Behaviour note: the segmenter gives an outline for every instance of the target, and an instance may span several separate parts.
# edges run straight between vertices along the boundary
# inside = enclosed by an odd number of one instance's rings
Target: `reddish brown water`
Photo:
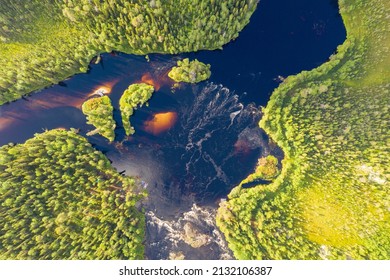
[[[177,120],[177,113],[175,112],[166,112],[162,113],[158,113],[154,114],[152,119],[145,122],[144,125],[144,130],[149,133],[155,135],[155,136],[165,132],[172,128],[175,124]]]

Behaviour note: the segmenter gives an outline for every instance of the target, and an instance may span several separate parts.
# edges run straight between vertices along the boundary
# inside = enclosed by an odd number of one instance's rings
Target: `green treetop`
[[[114,130],[116,126],[115,122],[113,118],[113,107],[110,99],[107,95],[102,97],[99,97],[90,99],[84,102],[82,106],[82,111],[87,117],[88,123],[96,127],[96,129],[88,133],[88,135],[92,135],[98,133],[106,138],[112,142],[115,138]]]
[[[275,178],[279,173],[278,164],[278,160],[275,156],[270,155],[269,156],[261,158],[258,161],[257,167],[255,172],[255,176],[260,179],[269,180]]]
[[[135,130],[131,125],[129,118],[133,115],[134,111],[138,106],[142,106],[151,98],[154,91],[154,87],[150,85],[143,83],[133,84],[129,86],[127,90],[125,90],[119,102],[121,113],[123,125],[127,135],[134,134]]]
[[[173,67],[168,74],[169,77],[176,82],[197,83],[206,80],[211,76],[210,65],[200,62],[196,59],[193,61],[191,61],[187,58],[177,62],[177,67]]]

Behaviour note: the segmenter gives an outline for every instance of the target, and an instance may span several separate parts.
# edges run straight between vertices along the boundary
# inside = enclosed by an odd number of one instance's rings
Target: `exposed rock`
[[[183,239],[186,243],[194,248],[198,248],[209,244],[211,239],[210,236],[207,235],[200,232],[199,231],[199,230],[194,227],[194,225],[188,222],[184,226],[184,230]]]
[[[180,252],[172,252],[174,251],[170,252],[169,257],[170,260],[184,260],[185,258],[185,254],[184,256],[183,252],[179,251]]]

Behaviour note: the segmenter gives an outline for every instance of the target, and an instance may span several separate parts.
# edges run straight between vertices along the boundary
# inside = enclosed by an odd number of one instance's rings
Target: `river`
[[[103,54],[100,64],[91,63],[88,73],[76,75],[60,83],[20,100],[0,107],[0,145],[11,142],[20,143],[47,129],[60,128],[78,128],[83,136],[94,127],[87,125],[80,105],[99,88],[104,88],[112,99],[115,109],[114,116],[118,124],[115,141],[110,144],[98,134],[87,138],[98,149],[104,152],[118,170],[140,178],[150,193],[149,198],[143,202],[147,218],[146,259],[164,259],[178,257],[189,259],[228,259],[232,257],[222,235],[216,228],[214,218],[220,199],[224,199],[233,187],[253,171],[258,158],[271,153],[281,157],[281,153],[258,126],[261,115],[260,106],[265,106],[272,92],[284,77],[317,67],[325,61],[345,39],[345,30],[338,12],[337,1],[323,0],[262,0],[250,23],[241,33],[238,39],[218,51],[205,51],[174,56],[170,55],[151,54],[149,63],[144,57],[119,53]],[[155,85],[156,92],[150,101],[149,106],[138,109],[131,119],[137,133],[130,137],[125,137],[118,108],[119,98],[128,85],[136,82],[145,82]],[[177,60],[185,57],[196,58],[211,65],[212,75],[209,81],[194,85],[183,85],[172,90],[173,82],[167,77],[167,73]],[[203,246],[195,249],[187,243],[184,232],[205,237]]]

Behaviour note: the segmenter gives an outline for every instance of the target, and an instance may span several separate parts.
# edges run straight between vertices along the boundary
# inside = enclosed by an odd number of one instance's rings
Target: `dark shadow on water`
[[[272,181],[265,180],[259,179],[255,180],[253,182],[245,183],[240,186],[244,189],[246,189],[250,188],[260,185],[267,185],[271,183]]]

